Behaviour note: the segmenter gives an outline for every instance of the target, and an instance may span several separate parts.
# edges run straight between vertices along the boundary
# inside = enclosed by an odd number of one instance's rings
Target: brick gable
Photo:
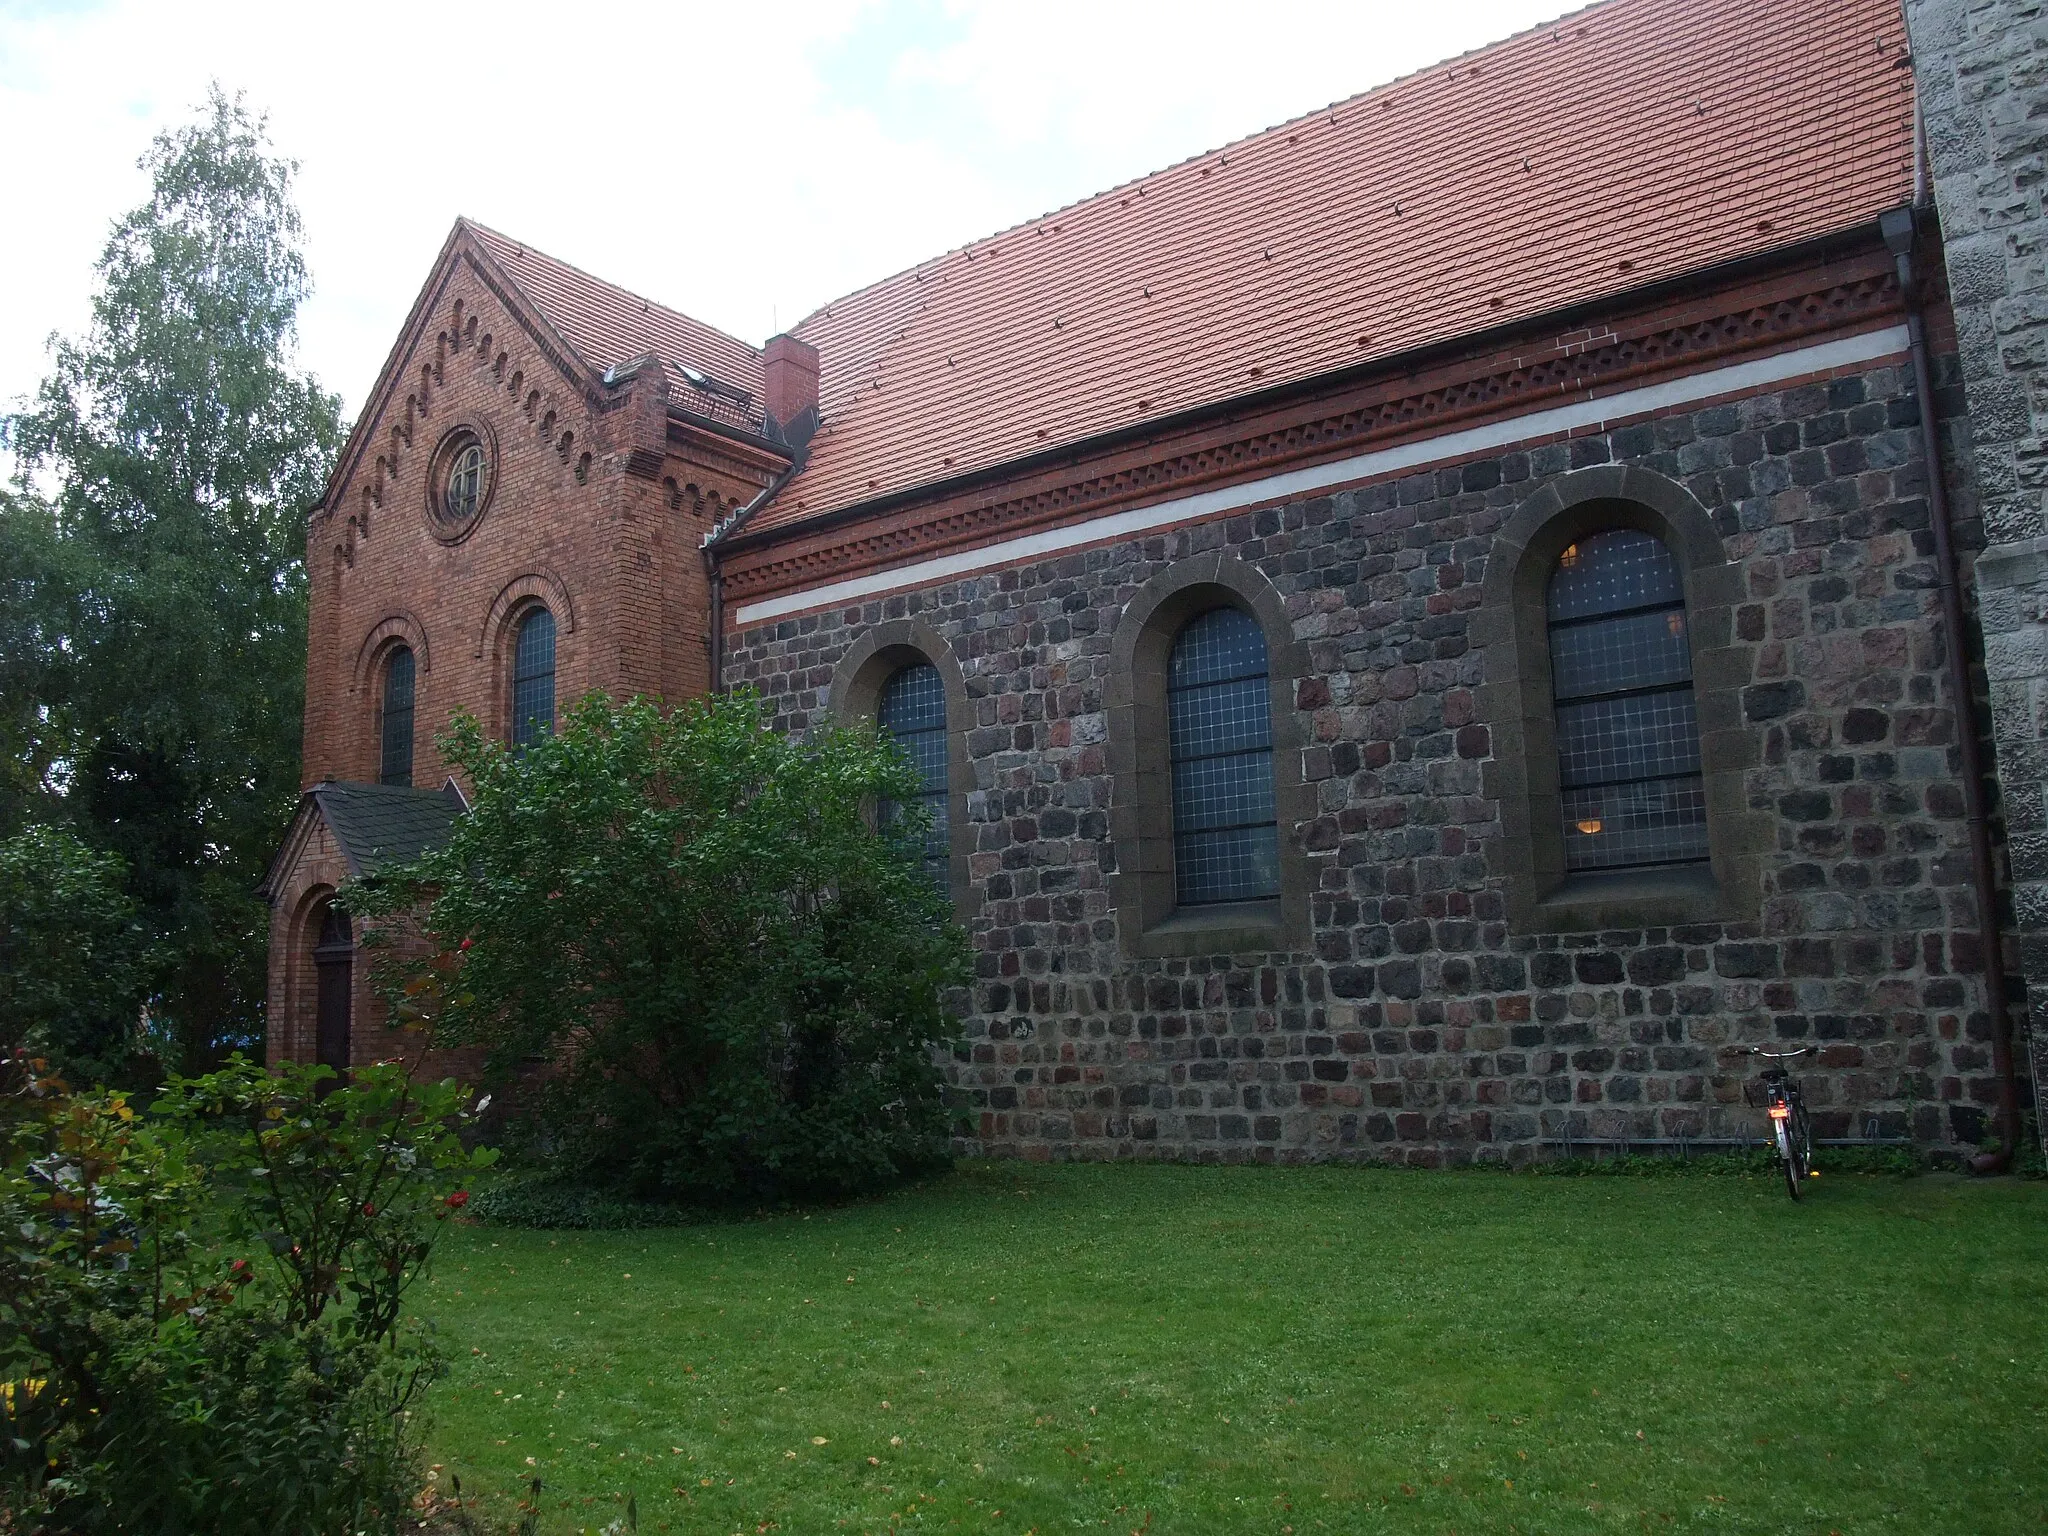
[[[466,224],[456,225],[307,531],[311,603],[303,781],[374,779],[382,656],[401,641],[417,656],[415,782],[435,782],[446,772],[432,739],[458,707],[503,732],[505,627],[521,601],[544,601],[558,618],[557,701],[564,705],[589,689],[683,698],[708,685],[702,537],[719,517],[757,494],[787,460],[757,434],[676,407],[674,367],[658,356],[596,373]],[[455,430],[476,433],[492,459],[487,506],[470,529],[439,528],[429,506],[441,490],[436,452]]]

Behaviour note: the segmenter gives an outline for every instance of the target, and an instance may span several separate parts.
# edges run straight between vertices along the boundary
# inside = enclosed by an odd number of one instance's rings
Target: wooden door
[[[329,907],[314,951],[317,979],[316,1023],[316,1060],[343,1073],[349,1067],[353,942],[346,916]]]

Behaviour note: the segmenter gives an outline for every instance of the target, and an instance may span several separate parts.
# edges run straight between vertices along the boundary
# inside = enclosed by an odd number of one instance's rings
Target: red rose
[[[455,1209],[459,1209],[469,1201],[471,1195],[465,1190],[457,1190],[446,1197],[447,1205]]]
[[[376,1213],[376,1209],[373,1203],[365,1202],[362,1207],[362,1212],[365,1217],[373,1217]]]
[[[459,950],[466,951],[470,949],[474,940],[470,937],[465,937],[460,943]]]

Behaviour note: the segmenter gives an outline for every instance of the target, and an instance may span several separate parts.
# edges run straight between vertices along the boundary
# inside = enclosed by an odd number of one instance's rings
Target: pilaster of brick
[[[338,676],[333,657],[340,643],[336,630],[340,556],[334,547],[334,515],[322,513],[310,520],[307,532],[307,668],[302,737],[302,788],[333,775],[332,757],[338,742],[337,697],[346,694],[347,681]]]
[[[663,575],[660,557],[660,487],[667,455],[668,382],[664,366],[650,355],[627,382],[625,403],[603,418],[611,448],[602,467],[607,478],[600,501],[604,526],[596,532],[607,555],[608,595],[603,619],[609,640],[603,685],[617,698],[662,694]]]

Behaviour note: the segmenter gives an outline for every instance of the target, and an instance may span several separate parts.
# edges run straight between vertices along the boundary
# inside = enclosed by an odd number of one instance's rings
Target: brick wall
[[[371,663],[379,642],[403,637],[418,656],[414,783],[431,787],[447,773],[432,740],[459,707],[504,730],[506,673],[494,613],[501,617],[508,588],[541,597],[557,613],[557,707],[590,689],[684,697],[703,691],[707,678],[701,538],[722,509],[757,492],[767,475],[693,450],[687,433],[671,442],[665,380],[651,369],[598,409],[545,355],[514,314],[482,284],[453,281],[436,295],[426,331],[395,371],[402,386],[379,417],[358,427],[370,447],[309,528],[310,624],[304,781],[375,779],[381,676]],[[471,533],[454,543],[437,536],[426,511],[435,446],[458,424],[479,430],[495,443],[494,482],[488,509]]]
[[[508,728],[510,618],[524,599],[541,599],[557,616],[556,709],[592,689],[686,699],[708,685],[707,594],[699,544],[716,519],[768,483],[772,457],[670,419],[667,379],[654,367],[602,391],[564,370],[530,314],[483,282],[458,245],[430,281],[404,348],[352,440],[353,465],[308,526],[309,652],[302,781],[377,779],[383,656],[400,640],[416,652],[413,784],[432,788],[450,772],[434,742],[457,708],[470,710],[498,735]],[[311,978],[299,976],[297,907],[310,889],[339,885],[346,873],[336,851],[319,841],[283,879],[271,914],[269,1045],[274,1057],[312,1057]],[[492,483],[487,510],[462,538],[439,537],[428,510],[436,448],[457,425],[476,432],[492,445]],[[359,1034],[359,1049],[392,1055],[398,1037],[364,1045],[375,1033]],[[369,1020],[370,995],[359,965],[357,1017]]]
[[[2048,1068],[2048,516],[2048,221],[2041,192],[2048,179],[2048,7],[2036,0],[1906,0],[1933,188],[1941,220],[1972,428],[1975,476],[1981,488],[1986,546],[1976,565],[2002,813],[2011,868],[2020,967],[2028,1001],[2028,1053],[2036,1083]]]
[[[1561,1137],[1738,1136],[1761,1128],[1743,1099],[1746,1042],[1797,1041],[1822,1048],[1808,1081],[1820,1135],[1911,1134],[1928,1144],[1975,1138],[1994,1093],[1976,965],[1951,701],[1946,700],[1915,404],[1904,367],[1882,367],[1253,513],[1236,515],[755,628],[733,638],[726,681],[766,693],[781,727],[799,731],[827,717],[835,663],[872,625],[912,617],[944,638],[964,672],[972,715],[952,736],[973,767],[966,808],[977,975],[952,1078],[979,1125],[961,1149],[1033,1156],[1521,1160]],[[1747,739],[1746,801],[1763,828],[1756,919],[1566,935],[1509,932],[1497,854],[1502,807],[1483,792],[1496,737],[1479,706],[1490,663],[1473,625],[1496,531],[1541,486],[1608,461],[1640,466],[1680,482],[1704,506],[1741,582],[1732,638],[1742,675],[1724,681]],[[1315,813],[1294,829],[1313,879],[1312,934],[1298,953],[1128,959],[1112,897],[1119,795],[1105,738],[1111,636],[1134,593],[1177,562],[1218,550],[1255,565],[1278,591],[1310,670],[1295,681],[1295,728]]]

